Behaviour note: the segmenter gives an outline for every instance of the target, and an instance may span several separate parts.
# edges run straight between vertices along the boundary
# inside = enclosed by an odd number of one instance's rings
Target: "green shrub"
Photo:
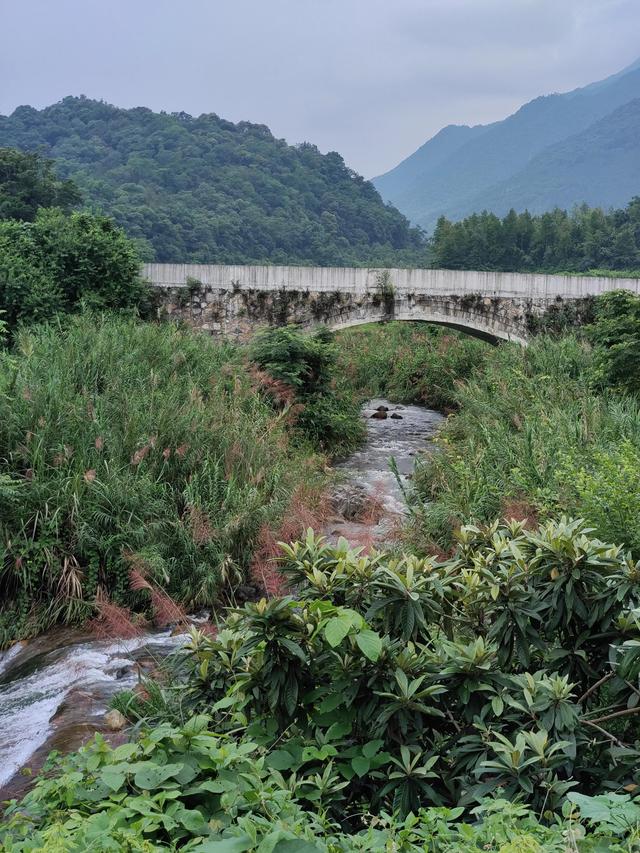
[[[41,779],[23,802],[10,805],[0,835],[7,851],[27,851],[58,843],[63,850],[85,849],[99,838],[105,849],[177,849],[206,851],[471,851],[631,851],[637,843],[640,802],[621,790],[637,787],[638,688],[640,636],[637,603],[640,568],[617,548],[594,539],[581,522],[561,520],[527,532],[520,523],[463,528],[451,559],[364,555],[342,541],[331,547],[309,531],[306,540],[284,547],[281,567],[297,594],[251,603],[232,611],[216,637],[195,632],[176,662],[162,702],[129,694],[123,705],[131,717],[154,713],[142,721],[142,735],[133,743],[111,749],[99,738]]]
[[[260,745],[247,739],[237,745],[232,739],[207,731],[208,718],[200,715],[177,727],[162,725],[136,741],[111,749],[99,735],[77,754],[67,758],[20,803],[10,804],[0,830],[0,840],[6,853],[32,853],[36,851],[128,851],[132,853],[173,850],[197,853],[265,853],[372,853],[388,849],[404,853],[469,853],[472,849],[505,853],[564,853],[568,850],[619,853],[633,850],[634,828],[614,823],[615,834],[610,831],[609,816],[634,815],[640,807],[628,797],[582,798],[581,803],[593,831],[587,836],[583,826],[569,809],[567,817],[545,827],[528,808],[501,799],[487,800],[471,811],[432,806],[400,819],[389,814],[363,815],[364,828],[357,833],[347,833],[298,799],[305,783],[286,781],[282,774],[268,765]]]
[[[600,534],[610,540],[619,541],[631,549],[634,554],[640,554],[640,446],[624,436],[620,441],[593,451],[585,457],[572,455],[562,462],[557,474],[560,495],[573,494],[573,502]],[[554,510],[565,501],[562,497],[554,501],[550,511]]]
[[[5,320],[14,328],[18,322],[35,322],[50,319],[58,314],[76,311],[81,307],[127,309],[144,307],[147,300],[147,289],[139,276],[140,262],[134,247],[121,230],[108,219],[86,213],[76,213],[66,216],[61,210],[40,208],[33,222],[0,221],[0,310],[6,312]]]
[[[354,448],[363,438],[364,430],[357,403],[351,391],[336,390],[334,378],[338,370],[336,363],[337,351],[332,334],[322,327],[312,334],[306,333],[293,326],[273,328],[259,333],[249,347],[249,357],[276,383],[262,382],[263,388],[279,407],[284,403],[295,404],[296,417],[295,422],[300,434],[317,448],[323,449],[335,455],[343,454]]]
[[[555,808],[576,784],[589,794],[613,785],[635,784],[635,749],[610,751],[622,742],[633,745],[638,729],[634,701],[639,664],[634,659],[638,626],[632,613],[640,586],[640,568],[619,549],[591,538],[583,523],[562,520],[528,533],[520,523],[462,528],[455,554],[449,560],[364,556],[343,542],[332,548],[309,534],[305,542],[285,547],[283,570],[298,594],[248,605],[231,618],[216,639],[194,636],[187,658],[188,678],[180,689],[181,713],[213,713],[216,731],[248,729],[248,735],[276,751],[268,760],[276,770],[310,780],[331,774],[324,794],[311,787],[311,797],[342,822],[372,806],[396,810],[405,815],[427,805],[465,806],[501,789],[511,799],[522,798],[538,809]],[[593,720],[601,736],[611,712],[624,726],[594,741]]]
[[[305,334],[293,325],[288,327],[266,329],[257,334],[250,346],[250,356],[252,360],[271,375],[275,380],[280,380],[303,396],[319,394],[329,389],[332,377],[332,368],[335,361],[336,351],[332,341],[332,334],[322,327],[312,334]]]
[[[589,329],[590,337],[596,347],[595,374],[597,381],[602,385],[635,394],[640,393],[640,297],[627,291],[614,291],[600,296],[596,301],[596,320]]]

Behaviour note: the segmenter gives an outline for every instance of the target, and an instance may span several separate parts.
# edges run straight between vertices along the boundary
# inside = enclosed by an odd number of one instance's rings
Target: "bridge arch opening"
[[[383,324],[391,322],[400,322],[417,323],[449,328],[474,338],[479,339],[494,346],[504,342],[513,341],[523,346],[527,346],[527,340],[521,336],[498,332],[494,332],[478,325],[452,320],[444,320],[440,318],[390,316],[377,318],[373,317],[354,318],[326,324],[331,331],[336,332],[363,325],[378,324]]]

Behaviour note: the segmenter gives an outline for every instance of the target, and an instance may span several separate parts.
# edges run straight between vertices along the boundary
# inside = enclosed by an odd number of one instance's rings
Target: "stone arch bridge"
[[[524,344],[543,318],[559,314],[576,323],[587,314],[593,297],[610,290],[626,289],[639,293],[640,279],[632,279],[420,269],[388,269],[172,264],[146,264],[142,272],[155,289],[159,314],[183,320],[212,334],[244,339],[261,327],[294,323],[309,328],[321,324],[337,330],[360,324],[392,320],[423,321],[451,327],[494,342],[506,340]]]

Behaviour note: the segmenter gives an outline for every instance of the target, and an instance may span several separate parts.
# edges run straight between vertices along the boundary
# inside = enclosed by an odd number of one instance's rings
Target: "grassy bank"
[[[640,407],[634,397],[594,387],[594,351],[586,341],[570,336],[560,339],[538,338],[526,349],[506,345],[494,351],[481,369],[457,388],[455,397],[458,411],[443,430],[439,440],[440,452],[418,470],[416,481],[418,500],[415,516],[419,542],[433,540],[437,545],[450,545],[452,531],[467,519],[485,521],[505,513],[521,518],[547,517],[562,513],[585,518],[603,539],[622,543],[640,556]]]
[[[311,519],[323,479],[323,461],[296,427],[297,411],[290,405],[275,406],[264,375],[248,369],[244,354],[238,349],[169,325],[152,325],[113,316],[81,315],[64,323],[20,332],[11,351],[0,352],[0,645],[37,633],[55,622],[76,622],[98,615],[97,601],[149,614],[156,587],[186,607],[210,606],[252,582],[251,567],[265,542],[278,537],[283,518],[287,518],[286,536],[295,535]],[[151,589],[131,582],[132,570],[143,576]],[[296,529],[296,517],[305,519]]]

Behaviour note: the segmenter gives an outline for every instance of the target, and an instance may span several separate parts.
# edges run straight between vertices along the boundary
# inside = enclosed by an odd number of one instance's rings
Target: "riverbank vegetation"
[[[134,742],[111,749],[99,738],[41,780],[21,804],[9,806],[1,834],[7,851],[87,849],[100,842],[102,849],[224,851],[502,851],[632,851],[637,843],[640,806],[632,797],[637,785],[638,689],[638,565],[619,548],[595,540],[582,523],[560,520],[529,531],[521,523],[462,528],[450,559],[364,555],[343,542],[332,548],[309,532],[304,541],[283,548],[279,568],[296,592],[234,609],[215,637],[195,632],[176,660],[169,682],[149,700],[137,693],[118,700],[131,717],[141,719],[142,734]]]
[[[209,607],[238,595],[254,595],[263,585],[257,565],[266,542],[295,537],[317,516],[324,480],[324,458],[316,453],[343,452],[359,440],[361,431],[357,405],[335,396],[327,381],[335,350],[326,336],[304,337],[292,329],[263,337],[254,349],[257,362],[249,362],[244,350],[168,324],[148,324],[132,318],[85,313],[67,320],[18,331],[11,349],[0,354],[0,645],[34,634],[57,622],[77,622],[107,614],[107,604],[150,615],[154,589],[191,608]],[[297,386],[293,376],[278,374],[277,365],[282,356],[303,386]],[[132,589],[131,572],[142,573],[151,587]],[[258,366],[266,360],[270,373]],[[286,337],[286,351],[277,348]],[[133,613],[122,612],[125,623]]]
[[[295,430],[315,447],[338,456],[354,450],[364,437],[365,430],[360,416],[359,399],[352,387],[337,381],[342,369],[337,359],[343,348],[336,347],[333,334],[324,328],[305,334],[292,325],[284,328],[266,329],[256,335],[247,350],[250,362],[262,370],[262,386],[266,393],[272,388],[271,398],[276,406],[294,405]]]
[[[278,538],[293,538],[318,517],[325,479],[323,454],[345,453],[361,439],[362,431],[357,402],[334,387],[335,346],[326,332],[306,336],[293,328],[266,332],[250,348],[221,344],[185,328],[141,321],[149,302],[135,246],[110,219],[70,210],[80,197],[74,185],[55,179],[51,163],[38,156],[0,151],[0,277],[0,327],[9,345],[0,351],[0,647],[56,624],[98,619],[104,631],[139,631],[146,616],[175,622],[181,607],[199,608],[253,595],[264,586],[264,562]]]
[[[548,517],[564,512],[587,519],[602,537],[627,545],[640,556],[638,486],[640,439],[640,408],[636,399],[594,387],[595,353],[586,342],[571,336],[558,340],[540,338],[524,350],[504,347],[493,353],[484,370],[458,387],[456,396],[457,412],[439,438],[440,452],[418,470],[416,477],[417,497],[414,519],[421,536],[447,548],[455,528],[469,518],[485,521],[506,512],[515,512],[518,517]]]
[[[132,742],[112,749],[100,738],[42,778],[23,802],[9,807],[0,831],[5,849],[22,852],[56,844],[66,852],[99,842],[120,849],[372,851],[392,847],[408,851],[631,851],[637,843],[638,672],[638,441],[637,374],[630,369],[638,342],[638,298],[617,293],[597,301],[593,326],[584,332],[536,338],[527,349],[507,345],[496,348],[446,330],[405,323],[304,336],[291,327],[263,333],[247,349],[221,344],[170,324],[150,324],[133,317],[84,313],[18,331],[2,359],[0,409],[3,643],[58,622],[92,618],[99,632],[131,636],[148,621],[182,622],[182,607],[218,606],[218,631],[197,633],[161,679],[117,698],[118,707],[138,728]],[[353,448],[360,437],[357,401],[377,394],[449,410],[436,453],[422,460],[416,473],[406,539],[389,554],[369,554],[300,534],[323,518],[324,451]]]
[[[392,322],[386,324],[374,324],[344,330],[337,335],[339,359],[336,372],[336,380],[347,391],[362,401],[372,397],[386,397],[398,403],[412,403],[446,411],[457,405],[456,390],[459,383],[480,369],[492,350],[486,344],[469,336],[460,334],[445,328],[416,323]]]
[[[414,519],[419,541],[431,540],[439,547],[449,547],[453,529],[471,518],[485,522],[505,512],[532,519],[553,517],[563,513],[586,519],[602,538],[622,544],[639,557],[640,493],[640,406],[636,393],[638,383],[636,354],[638,335],[638,297],[614,293],[600,299],[596,306],[596,320],[587,333],[537,338],[525,349],[501,346],[490,353],[482,368],[457,386],[455,398],[457,413],[440,435],[440,450],[428,464],[419,467],[416,476],[417,496]]]
[[[459,334],[416,324],[394,324],[354,329],[340,334],[341,374],[356,392],[437,407],[452,414],[436,441],[439,451],[418,462],[408,541],[420,552],[451,548],[455,530],[472,519],[484,524],[507,513],[532,522],[565,514],[586,519],[602,539],[622,544],[640,557],[640,477],[640,417],[638,355],[640,335],[640,298],[628,293],[614,292],[594,301],[594,321],[588,328],[535,337],[527,348],[507,345],[491,347]]]

